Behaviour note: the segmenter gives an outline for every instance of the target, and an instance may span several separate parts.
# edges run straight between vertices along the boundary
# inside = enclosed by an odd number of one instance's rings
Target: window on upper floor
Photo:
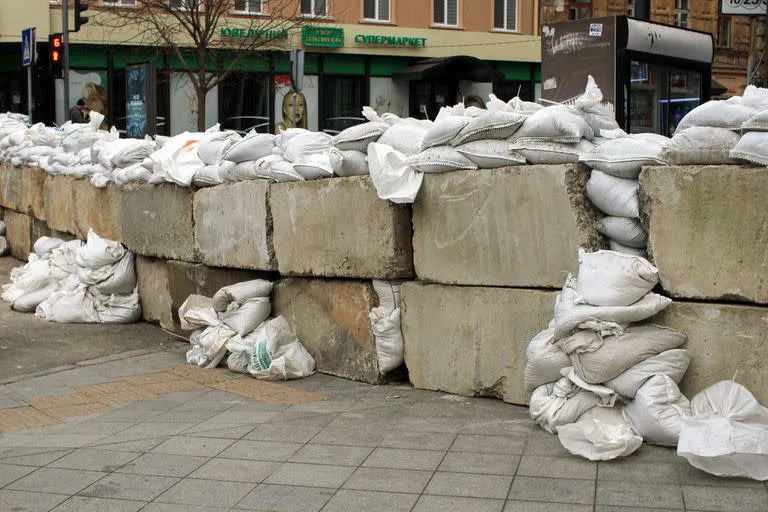
[[[364,11],[363,16],[365,20],[390,21],[390,0],[364,0]]]
[[[434,24],[454,26],[458,26],[458,0],[434,0],[434,9],[433,20]]]
[[[494,28],[512,31],[517,31],[517,0],[494,0]]]
[[[635,15],[635,4],[634,0],[628,0],[627,5],[627,16],[632,17],[636,16]]]
[[[588,18],[592,16],[592,4],[591,0],[570,0],[568,3],[568,10],[569,20],[583,19]]]
[[[676,26],[685,28],[688,27],[688,22],[689,0],[675,0],[675,24]]]
[[[327,16],[327,0],[301,0],[301,11],[302,15],[309,16],[323,17]]]
[[[718,23],[717,46],[723,48],[730,48],[731,30],[731,18],[727,16],[721,16]]]
[[[136,0],[100,0],[101,4],[112,6],[136,6]],[[56,2],[59,3],[61,2]]]
[[[190,10],[198,5],[198,0],[169,0],[169,7],[173,9],[181,9]]]
[[[262,0],[234,0],[234,4],[233,11],[238,13],[242,13],[257,14],[262,13]]]

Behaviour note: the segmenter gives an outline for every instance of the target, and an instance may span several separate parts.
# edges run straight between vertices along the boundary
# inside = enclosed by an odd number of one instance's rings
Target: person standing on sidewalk
[[[80,98],[76,103],[76,105],[70,108],[69,112],[69,116],[70,120],[74,123],[85,123],[85,102],[83,98]]]

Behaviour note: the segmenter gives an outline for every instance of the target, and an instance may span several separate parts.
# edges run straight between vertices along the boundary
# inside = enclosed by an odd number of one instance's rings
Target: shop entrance
[[[458,84],[454,81],[419,80],[410,82],[409,101],[409,115],[413,118],[434,120],[441,107],[446,106],[454,106],[457,102],[457,94]]]

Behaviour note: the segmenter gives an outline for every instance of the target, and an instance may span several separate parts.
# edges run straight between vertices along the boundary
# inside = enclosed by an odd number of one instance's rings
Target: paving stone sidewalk
[[[286,383],[266,383],[220,369],[213,371],[183,365],[183,351],[178,349],[109,361],[0,386],[0,511],[42,511],[177,512],[248,510],[273,511],[437,511],[580,512],[688,510],[748,512],[768,512],[768,489],[765,483],[713,477],[691,467],[671,449],[645,445],[628,459],[597,464],[569,455],[555,437],[537,427],[529,420],[527,409],[488,399],[471,399],[403,386],[372,386],[323,375]]]

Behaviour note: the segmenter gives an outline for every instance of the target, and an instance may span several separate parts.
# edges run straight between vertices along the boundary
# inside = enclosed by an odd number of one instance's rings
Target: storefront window
[[[434,120],[436,117],[441,107],[454,105],[458,102],[457,93],[458,87],[456,82],[443,80],[415,80],[410,82],[409,115],[413,118]]]
[[[262,0],[234,0],[234,12],[241,12],[253,14],[257,14],[262,12]]]
[[[368,101],[363,99],[364,89],[364,77],[351,77],[325,76],[323,87],[323,111],[324,117],[321,121],[321,129],[327,133],[335,134],[349,127],[367,121],[361,116],[362,108]]]
[[[458,0],[434,0],[434,13],[433,22],[436,24],[441,25],[458,26]]]
[[[513,31],[517,31],[517,0],[494,0],[494,28],[499,29]]]
[[[390,17],[390,13],[389,0],[364,0],[364,17],[366,20],[389,21]]]
[[[109,104],[107,111],[107,120],[111,119],[110,123],[116,126],[121,133],[125,133],[126,125],[126,78],[125,69],[112,69],[111,78],[108,84],[107,93]],[[156,94],[155,98],[157,118],[156,125],[158,135],[170,135],[170,109],[169,105],[170,93],[170,73],[157,69],[156,74]]]
[[[506,80],[501,82],[495,82],[493,85],[493,93],[500,99],[506,102],[517,96],[524,101],[534,101],[534,93],[531,81]]]
[[[323,17],[327,15],[327,0],[301,0],[301,14],[311,16]]]
[[[254,129],[259,132],[270,132],[269,113],[270,90],[269,85],[269,76],[260,74],[243,72],[231,72],[219,86],[219,119],[222,129],[231,129],[243,132],[247,132]]]

